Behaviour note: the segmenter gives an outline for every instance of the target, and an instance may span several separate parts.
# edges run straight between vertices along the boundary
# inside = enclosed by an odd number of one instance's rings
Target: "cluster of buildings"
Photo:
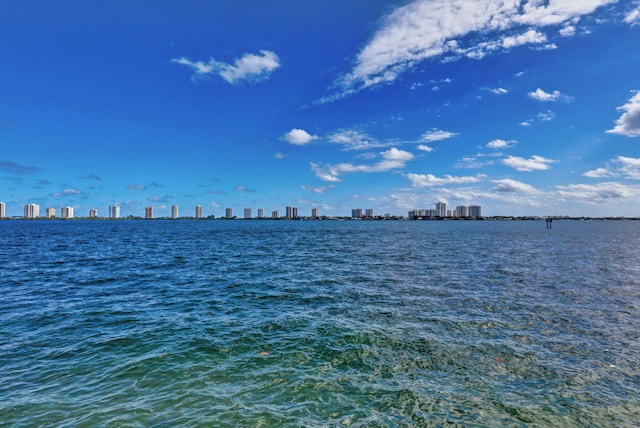
[[[441,218],[482,218],[481,206],[476,205],[468,206],[458,206],[453,210],[447,210],[446,203],[437,202],[434,209],[415,209],[408,212],[409,219]],[[252,208],[244,208],[243,219],[300,219],[298,207],[287,206],[283,217],[278,210],[272,210],[270,216],[266,215],[263,208],[257,208],[257,216],[254,217]],[[351,219],[391,219],[390,213],[383,216],[374,216],[373,208],[364,209],[352,209]],[[25,204],[23,218],[28,219],[40,218],[40,206],[36,204]],[[60,219],[72,219],[75,215],[73,207],[65,206],[60,209]],[[120,219],[120,207],[115,205],[108,208],[108,219]],[[144,214],[144,219],[155,219],[154,206],[146,206]],[[57,218],[56,208],[46,208],[44,214],[45,219]],[[170,219],[180,219],[178,204],[170,207]],[[202,205],[197,205],[194,212],[194,216],[188,218],[203,219]],[[226,208],[224,219],[236,219],[232,208]],[[318,208],[312,208],[309,219],[320,219]],[[6,204],[0,201],[0,218],[6,218]],[[93,208],[88,211],[88,218],[98,218],[98,210]]]
[[[477,218],[482,217],[482,211],[481,206],[477,205],[465,206],[458,206],[452,211],[451,209],[447,210],[446,203],[442,202],[437,202],[435,205],[435,209],[415,209],[408,212],[409,219],[440,218]]]

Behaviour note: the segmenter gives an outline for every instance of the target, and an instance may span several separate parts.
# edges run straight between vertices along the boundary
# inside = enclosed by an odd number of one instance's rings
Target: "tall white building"
[[[120,207],[118,206],[109,206],[109,218],[112,219],[116,219],[120,217]]]
[[[251,219],[252,217],[252,209],[250,208],[244,208],[244,218],[247,219]]]
[[[89,218],[97,218],[98,216],[98,210],[94,208],[93,208],[89,210]]]
[[[57,217],[56,216],[56,209],[51,207],[45,209],[45,218],[49,218],[48,219]]]
[[[195,208],[195,218],[197,219],[201,219],[203,218],[202,213],[202,207],[201,205],[197,205]]]
[[[362,209],[352,209],[352,218],[362,218]]]
[[[153,219],[154,217],[154,207],[152,206],[148,206],[146,207],[145,208],[145,219]]]
[[[232,208],[226,208],[225,213],[226,218],[228,219],[232,219],[233,217],[233,213]]]
[[[178,219],[179,215],[179,208],[177,205],[173,205],[171,208],[171,218],[174,219]]]
[[[468,212],[468,207],[466,206],[457,206],[455,210],[455,216],[460,218],[464,218],[468,217],[469,213]]]
[[[469,216],[474,217],[482,217],[481,206],[473,205],[468,207],[469,211]]]
[[[311,218],[314,219],[320,218],[319,217],[319,209],[317,208],[312,208],[311,213]]]
[[[0,218],[5,218],[6,216],[6,206],[4,202],[0,202]]]
[[[260,219],[264,218],[264,209],[262,208],[258,208],[257,214]]]
[[[277,219],[279,218],[279,214],[277,210],[273,210],[272,213],[272,219]]]
[[[436,216],[439,217],[446,217],[446,203],[442,202],[437,202],[436,205]]]
[[[24,218],[27,219],[34,219],[39,217],[40,207],[38,204],[28,204],[24,206]]]
[[[373,216],[373,209],[370,208],[365,210],[365,217],[369,217],[372,218]]]
[[[74,208],[69,206],[67,206],[61,208],[61,218],[66,219],[70,219],[74,218]]]

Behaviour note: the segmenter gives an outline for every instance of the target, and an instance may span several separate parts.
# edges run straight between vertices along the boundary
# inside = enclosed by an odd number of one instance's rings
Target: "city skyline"
[[[616,0],[566,0],[497,2],[486,0],[379,0],[275,2],[228,1],[168,4],[139,0],[127,5],[65,1],[58,3],[27,0],[3,5],[0,41],[5,48],[0,113],[0,197],[7,217],[23,216],[25,204],[72,209],[83,216],[92,209],[113,219],[110,207],[120,207],[117,217],[138,216],[153,205],[153,217],[172,217],[172,206],[188,207],[184,217],[197,216],[195,208],[200,203],[202,216],[224,217],[229,206],[242,218],[245,207],[261,207],[266,218],[295,204],[306,216],[314,209],[327,216],[348,215],[355,206],[397,216],[442,202],[450,208],[481,205],[485,216],[516,215],[640,216],[640,43],[640,2]]]

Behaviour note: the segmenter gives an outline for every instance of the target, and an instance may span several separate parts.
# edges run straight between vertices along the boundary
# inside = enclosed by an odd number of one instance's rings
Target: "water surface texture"
[[[130,427],[267,427],[592,426],[633,427],[640,423],[640,221],[556,221],[549,231],[541,221],[498,222],[494,221],[237,221],[2,221],[0,229],[0,425],[14,427],[48,426],[65,427],[125,426]]]

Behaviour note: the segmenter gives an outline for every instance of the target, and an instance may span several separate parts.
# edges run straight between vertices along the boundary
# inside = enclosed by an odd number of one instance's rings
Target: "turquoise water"
[[[542,222],[168,221],[2,221],[0,227],[0,426],[247,427],[597,426],[626,427],[640,426],[640,221],[557,221],[549,231]]]

